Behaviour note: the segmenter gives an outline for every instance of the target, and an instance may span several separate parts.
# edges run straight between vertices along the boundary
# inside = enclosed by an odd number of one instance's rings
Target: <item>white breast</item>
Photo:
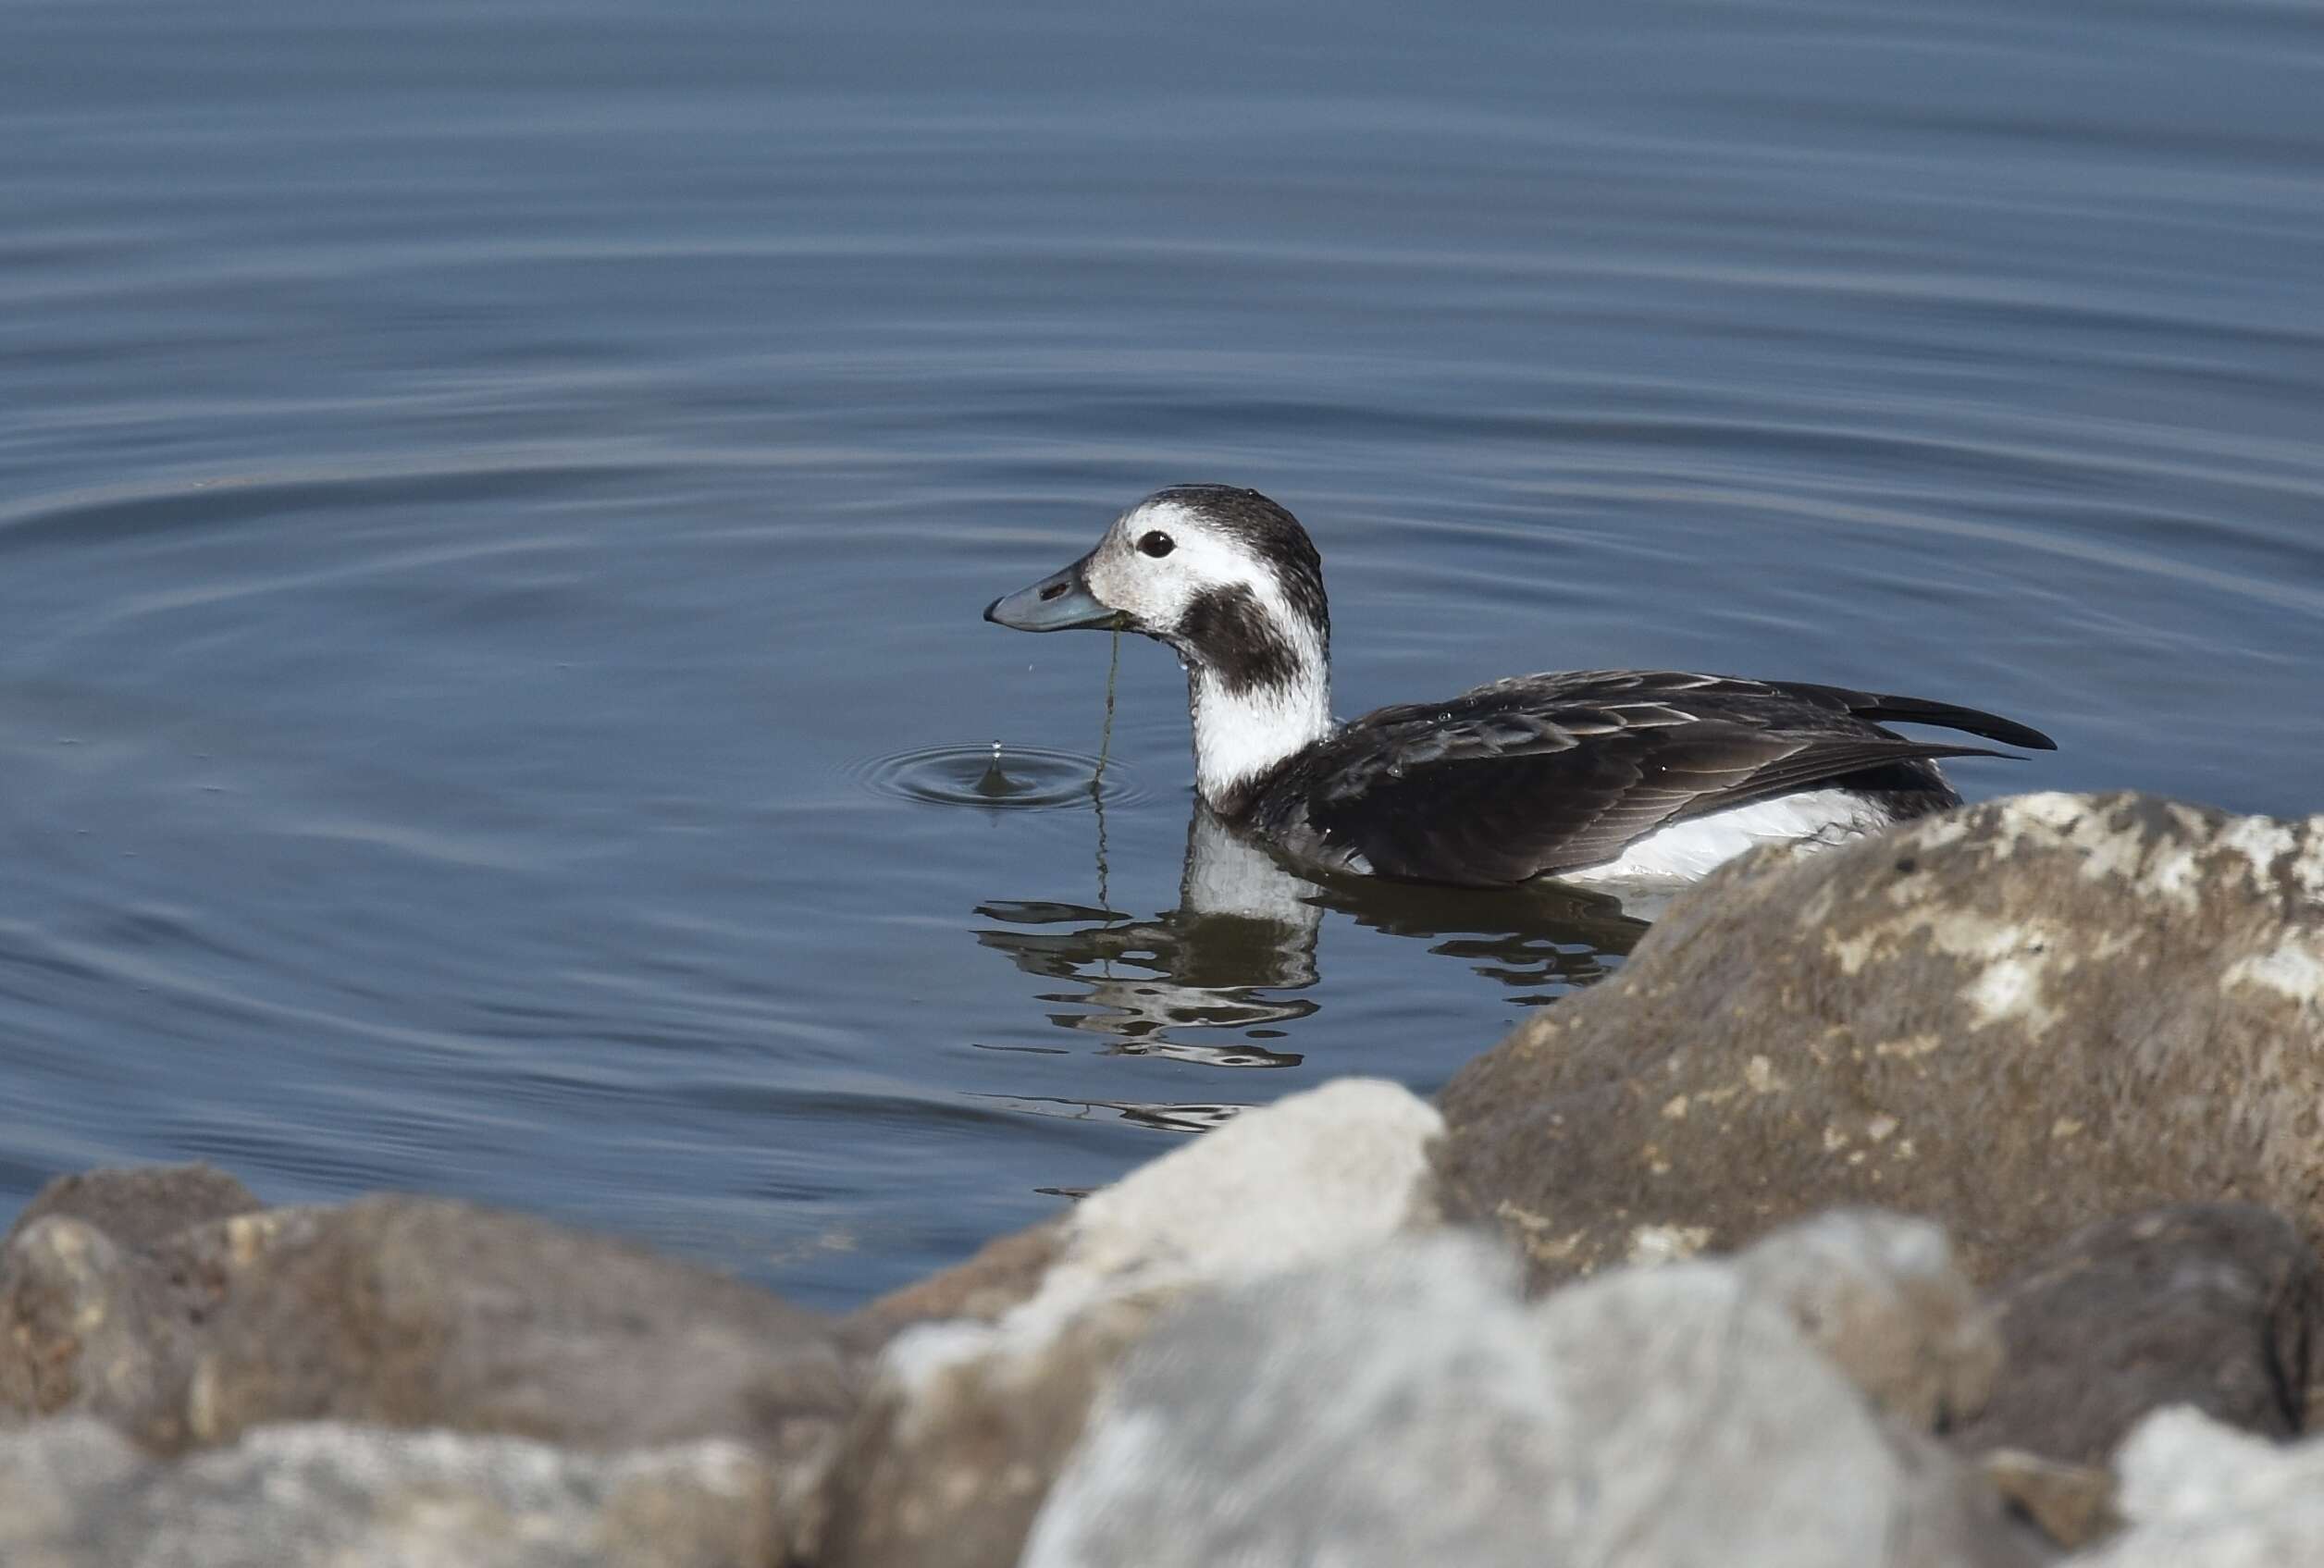
[[[1885,828],[1893,820],[1884,809],[1848,790],[1825,789],[1802,792],[1710,814],[1653,832],[1630,845],[1618,858],[1591,867],[1557,873],[1562,880],[1579,882],[1652,882],[1699,879],[1720,864],[1762,843],[1805,841],[1837,844]]]

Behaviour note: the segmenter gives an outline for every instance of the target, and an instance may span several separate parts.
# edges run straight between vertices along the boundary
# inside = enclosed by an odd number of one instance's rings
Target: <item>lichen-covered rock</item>
[[[117,1246],[100,1231],[68,1216],[53,1216],[19,1229],[0,1255],[0,1320],[8,1330],[0,1339],[0,1406],[18,1418],[85,1411],[133,1429],[144,1424],[173,1385],[182,1385],[185,1339],[191,1330],[184,1313],[177,1310],[166,1278],[149,1258]]]
[[[2324,1562],[2324,1438],[2281,1447],[2222,1425],[2189,1407],[2173,1407],[2148,1415],[2132,1432],[2116,1456],[2119,1503],[2131,1526],[2100,1546],[2070,1559],[2073,1568],[2282,1568]]]
[[[17,1218],[0,1247],[0,1422],[76,1412],[96,1415],[157,1447],[183,1439],[183,1397],[195,1345],[239,1270],[309,1211],[254,1211],[256,1201],[239,1181],[205,1167],[177,1167],[96,1171],[51,1182]]]
[[[2303,1431],[2317,1347],[2324,1347],[2324,1268],[2293,1226],[2280,1216],[2244,1205],[2208,1205],[2154,1211],[2087,1227],[2043,1253],[2002,1284],[1992,1296],[2009,1369],[1984,1411],[1952,1435],[1960,1451],[2012,1447],[2076,1463],[2102,1463],[2142,1415],[2165,1405],[2186,1404],[2238,1427],[2276,1438]]]
[[[355,1568],[765,1568],[778,1551],[777,1477],[763,1457],[738,1444],[711,1441],[608,1457],[574,1454],[521,1440],[309,1424],[254,1431],[236,1445],[167,1463],[146,1460],[105,1425],[74,1417],[0,1436],[0,1561],[12,1568],[267,1568],[322,1563]]]
[[[1755,1290],[1740,1268],[1707,1263],[1622,1271],[1525,1305],[1512,1269],[1473,1238],[1440,1235],[1196,1296],[1159,1325],[1131,1354],[1041,1512],[1023,1560],[1027,1568],[1203,1568],[1329,1562],[1340,1568],[1652,1564],[1654,1568],[1956,1568],[2039,1562],[2039,1551],[1999,1515],[1996,1501],[1934,1444],[1889,1426],[1794,1328],[1786,1305]]]
[[[900,1333],[883,1353],[872,1389],[806,1508],[795,1550],[822,1568],[978,1568],[1012,1562],[1057,1465],[1079,1435],[1089,1402],[1160,1311],[1199,1287],[1255,1278],[1323,1257],[1372,1248],[1395,1233],[1436,1224],[1438,1211],[1428,1150],[1442,1126],[1435,1111],[1396,1085],[1348,1079],[1283,1100],[1173,1151],[1085,1200],[1061,1221],[1051,1257],[1028,1293],[1020,1278],[1007,1292],[1023,1298],[993,1320],[926,1324]]]
[[[1764,849],[1729,865],[1675,900],[1615,979],[1543,1012],[1456,1076],[1440,1097],[1449,1126],[1441,1167],[1453,1212],[1496,1221],[1527,1250],[1537,1286],[1629,1259],[1736,1247],[1787,1218],[1830,1207],[1871,1204],[1941,1220],[1972,1278],[1991,1279],[2076,1228],[2130,1209],[2234,1197],[2281,1210],[2315,1237],[2324,1212],[2324,817],[2297,823],[2229,815],[2139,796],[2042,795],[1988,802],[1833,850]]]

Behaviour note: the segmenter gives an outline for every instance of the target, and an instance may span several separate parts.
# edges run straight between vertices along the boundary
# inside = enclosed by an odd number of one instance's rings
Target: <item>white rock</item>
[[[1084,1200],[1067,1223],[1058,1251],[1032,1296],[991,1324],[966,1320],[909,1328],[887,1346],[855,1420],[811,1485],[828,1522],[812,1555],[835,1568],[1003,1563],[1014,1558],[1050,1480],[1081,1430],[1090,1405],[1158,1315],[1193,1290],[1260,1278],[1322,1259],[1370,1253],[1404,1229],[1440,1222],[1428,1149],[1442,1131],[1437,1111],[1397,1085],[1346,1079],[1244,1115]]]
[[[2032,1561],[1997,1519],[1980,1513],[1954,1461],[1927,1442],[1885,1429],[1857,1389],[1795,1331],[1785,1307],[1755,1291],[1733,1265],[1702,1261],[1618,1271],[1527,1306],[1517,1298],[1509,1263],[1466,1236],[1440,1234],[1196,1297],[1156,1327],[1133,1352],[1037,1517],[1023,1568],[1398,1568],[1414,1563],[1577,1568],[1949,1568]]]
[[[2131,1526],[2105,1545],[2070,1560],[2079,1568],[2278,1568],[2324,1562],[2324,1438],[2281,1447],[2213,1420],[2190,1406],[2156,1411],[2132,1430],[2117,1453],[2118,1507]]]
[[[1071,1215],[1064,1245],[1035,1294],[993,1325],[940,1324],[908,1330],[888,1348],[885,1370],[909,1382],[923,1379],[968,1357],[1001,1352],[1027,1354],[1050,1340],[1067,1322],[1103,1302],[1247,1278],[1369,1247],[1405,1228],[1435,1225],[1439,1215],[1428,1150],[1443,1130],[1438,1111],[1399,1085],[1379,1080],[1343,1079],[1248,1113],[1137,1169],[1083,1201]]]
[[[1026,1548],[1021,1568],[1255,1568],[1263,1564],[1452,1564],[1488,1568],[1560,1561],[1545,1545],[1573,1537],[1583,1505],[1580,1475],[1560,1475],[1559,1455],[1587,1444],[1583,1415],[1555,1383],[1538,1326],[1517,1300],[1508,1263],[1468,1236],[1438,1236],[1194,1300],[1149,1335],[1049,1496]]]
[[[166,1462],[149,1460],[93,1420],[43,1422],[0,1437],[0,1562],[10,1568],[274,1568],[310,1564],[356,1568],[730,1568],[769,1561],[778,1547],[774,1474],[764,1457],[731,1441],[705,1441],[602,1457],[511,1438],[312,1423],[256,1428],[235,1444]]]

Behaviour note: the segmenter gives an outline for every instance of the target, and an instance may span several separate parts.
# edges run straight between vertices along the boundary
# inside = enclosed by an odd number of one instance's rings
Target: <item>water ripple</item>
[[[988,746],[947,746],[916,749],[869,759],[852,770],[857,781],[875,793],[926,803],[1002,809],[1052,809],[1076,808],[1097,798],[1108,805],[1125,805],[1145,798],[1145,793],[1119,761],[1105,761],[1082,752],[1037,747],[1014,747],[995,741]]]

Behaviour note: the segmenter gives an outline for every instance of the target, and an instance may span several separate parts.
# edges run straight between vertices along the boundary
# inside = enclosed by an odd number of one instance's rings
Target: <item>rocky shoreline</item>
[[[1388,1082],[1341,1080],[1244,1116],[947,1271],[835,1320],[638,1248],[454,1202],[388,1195],[329,1208],[267,1208],[230,1176],[200,1167],[97,1171],[52,1182],[0,1240],[0,1562],[13,1568],[331,1564],[719,1565],[1518,1564],[2212,1568],[2324,1560],[2324,1439],[2307,1438],[2324,1364],[2324,824],[2236,817],[2130,795],[1994,801],[1833,851],[1761,850],[1676,899],[1618,975],[1543,1012],[1460,1072],[1433,1106]]]

